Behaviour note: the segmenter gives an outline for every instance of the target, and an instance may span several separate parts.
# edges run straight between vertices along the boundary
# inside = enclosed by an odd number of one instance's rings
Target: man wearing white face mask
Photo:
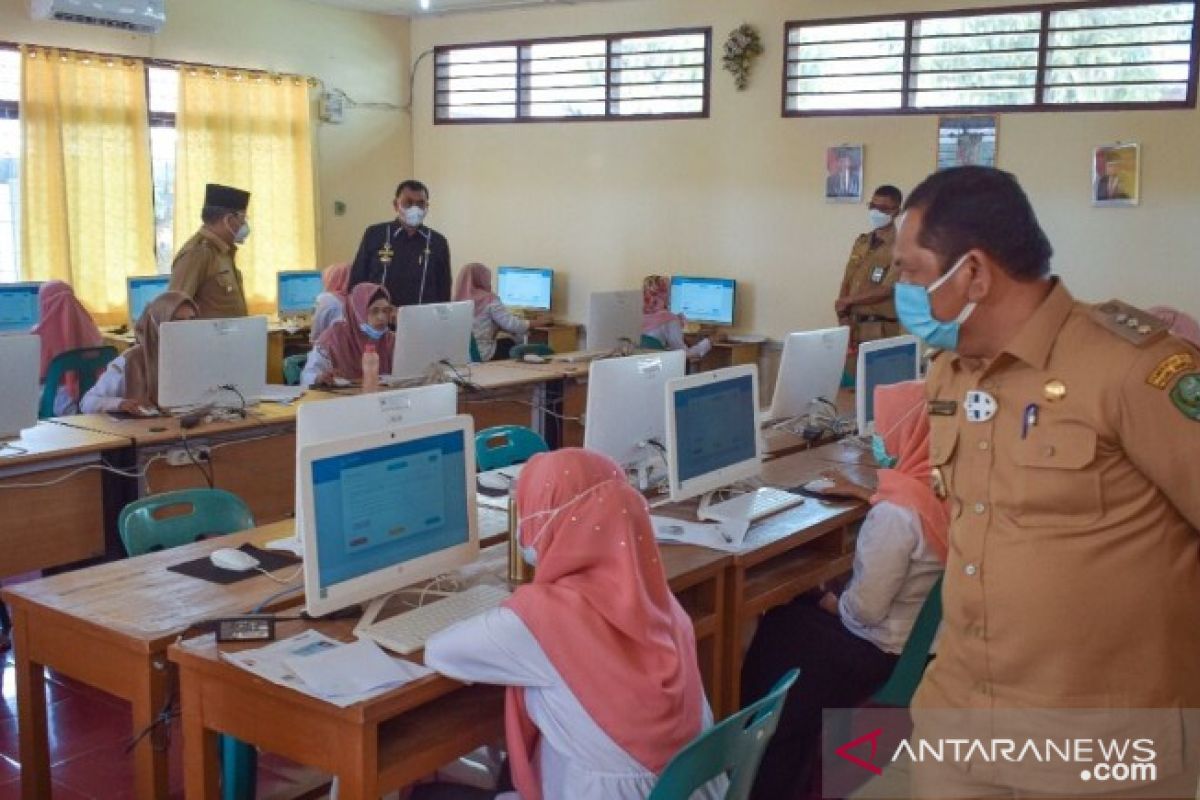
[[[835,308],[840,323],[851,327],[852,347],[860,343],[898,335],[900,331],[892,296],[896,273],[891,268],[893,243],[895,238],[894,220],[900,209],[902,198],[900,190],[894,186],[884,185],[875,190],[868,207],[869,231],[857,237],[846,266]]]
[[[397,218],[368,227],[364,234],[351,268],[349,287],[365,282],[376,283],[386,287],[395,306],[448,302],[451,297],[452,283],[449,246],[446,237],[423,224],[429,208],[429,190],[422,182],[410,179],[399,184],[393,203]]]
[[[242,190],[217,184],[207,184],[201,217],[203,224],[199,231],[185,243],[176,256],[172,265],[169,290],[183,292],[197,303],[200,318],[221,318],[246,316],[248,312],[244,292],[242,275],[235,263],[237,246],[243,243],[250,233],[247,212],[250,194]]]

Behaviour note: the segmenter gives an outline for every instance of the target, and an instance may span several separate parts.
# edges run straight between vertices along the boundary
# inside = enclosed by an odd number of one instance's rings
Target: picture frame
[[[827,147],[825,159],[826,172],[825,187],[825,201],[833,203],[860,203],[863,195],[863,179],[864,145],[843,145]]]
[[[1140,143],[1118,143],[1098,146],[1093,149],[1090,166],[1091,178],[1089,186],[1092,205],[1096,207],[1126,207],[1137,206],[1140,202]]]
[[[997,118],[993,115],[957,115],[939,117],[936,158],[936,167],[938,171],[948,168],[971,165],[993,167],[997,166]]]

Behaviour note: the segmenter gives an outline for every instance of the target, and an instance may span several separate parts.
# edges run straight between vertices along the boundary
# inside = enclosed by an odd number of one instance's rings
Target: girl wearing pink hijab
[[[301,379],[301,386],[327,385],[338,379],[354,382],[362,379],[362,357],[367,345],[374,345],[379,357],[380,375],[390,374],[396,335],[389,329],[392,313],[392,306],[387,290],[378,284],[360,283],[351,290],[346,306],[344,318],[337,321],[324,331],[309,354]]]
[[[1171,334],[1190,343],[1193,347],[1200,348],[1200,325],[1195,318],[1177,309],[1166,306],[1155,306],[1148,309],[1149,312],[1167,324]]]
[[[549,323],[549,319],[541,315],[527,321],[513,314],[492,290],[491,271],[483,264],[471,263],[462,268],[455,282],[453,301],[472,301],[474,305],[474,323],[472,333],[482,361],[491,361],[497,352],[497,332],[504,331],[515,337],[525,337],[531,327],[538,327]]]
[[[313,344],[318,341],[322,333],[336,321],[343,318],[348,291],[350,264],[344,263],[327,267],[322,273],[323,291],[317,296],[310,333],[310,340]]]
[[[682,326],[684,321],[682,316],[671,312],[669,308],[669,283],[666,277],[659,275],[646,276],[643,282],[643,319],[642,332],[644,336],[658,340],[668,350],[686,350],[688,359],[700,359],[712,349],[712,343],[708,337],[689,347],[684,339]]]
[[[39,290],[39,322],[30,331],[41,338],[41,378],[44,382],[51,361],[62,353],[77,349],[100,346],[103,342],[101,333],[87,311],[76,297],[71,286],[61,280],[53,280],[42,284]],[[67,373],[57,390],[54,405],[54,413],[59,416],[78,412],[78,405],[80,400],[78,375]]]
[[[872,504],[858,535],[852,578],[842,595],[803,596],[764,615],[744,662],[742,677],[743,700],[762,696],[786,671],[799,666],[801,675],[786,700],[777,730],[763,757],[751,797],[760,800],[787,800],[804,795],[818,758],[822,709],[857,707],[883,685],[891,673],[929,591],[944,567],[950,521],[946,502],[936,497],[930,482],[929,426],[923,380],[875,388],[877,438],[874,449],[881,463],[875,492],[835,475],[828,475],[835,483],[828,493],[856,497]]]
[[[644,800],[668,760],[712,722],[697,666],[693,626],[667,586],[645,500],[626,481],[623,471],[605,455],[572,448],[534,456],[523,468],[516,489],[519,545],[536,570],[532,583],[518,588],[504,606],[453,626],[427,641],[425,664],[455,679],[507,685],[506,719],[508,751],[514,785],[521,800]],[[722,798],[726,784],[722,777],[694,796],[704,798]]]

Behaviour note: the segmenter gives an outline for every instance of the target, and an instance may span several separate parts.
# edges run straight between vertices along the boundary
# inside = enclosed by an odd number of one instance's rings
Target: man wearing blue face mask
[[[207,184],[204,205],[201,213],[202,227],[179,251],[172,264],[169,290],[181,292],[194,300],[199,310],[199,318],[245,317],[248,312],[244,294],[242,274],[235,263],[237,249],[249,236],[250,228],[247,218],[249,193],[236,188],[215,184]]]
[[[900,331],[892,298],[896,275],[891,268],[893,243],[896,231],[894,221],[901,207],[902,197],[900,190],[893,186],[885,185],[875,190],[868,207],[867,220],[869,230],[856,238],[846,266],[835,308],[840,323],[851,327],[852,348],[860,343],[898,335]]]
[[[912,703],[919,737],[971,735],[961,714],[953,725],[930,709],[1006,710],[988,722],[991,738],[1120,737],[1133,731],[1134,709],[1154,709],[1157,753],[1183,752],[1194,722],[1179,709],[1200,708],[1200,491],[1200,461],[1177,449],[1200,435],[1200,401],[1189,389],[1200,386],[1200,352],[1167,332],[1151,315],[1115,300],[1095,306],[1077,302],[1050,269],[1052,249],[1021,186],[1006,172],[974,165],[935,173],[912,192],[901,218],[895,251],[897,309],[906,328],[943,352],[936,356],[927,379],[932,481],[952,507],[944,590],[944,618],[938,653]],[[1078,764],[1044,768],[1027,760],[968,770],[962,763],[915,764],[914,797],[1087,793]],[[1175,797],[1175,782],[1195,792],[1195,762],[1158,767],[1158,781],[1147,796]],[[1105,713],[1048,727],[1047,709],[1102,709]]]
[[[399,183],[393,203],[397,216],[391,221],[370,226],[365,231],[351,268],[349,283],[351,288],[360,283],[368,282],[385,286],[395,306],[448,302],[451,296],[451,271],[449,246],[445,237],[424,224],[429,208],[429,190],[422,182],[410,179]]]

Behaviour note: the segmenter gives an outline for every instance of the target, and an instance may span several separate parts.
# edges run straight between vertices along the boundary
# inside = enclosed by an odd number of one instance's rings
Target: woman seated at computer
[[[97,347],[102,344],[102,335],[90,315],[77,298],[71,286],[61,280],[52,280],[41,285],[38,292],[39,310],[39,323],[32,328],[32,333],[39,336],[41,341],[41,381],[45,381],[49,366],[55,357],[65,352],[82,348]],[[80,397],[78,376],[74,373],[67,373],[57,387],[54,403],[54,415],[59,416],[78,413]]]
[[[829,592],[804,596],[768,612],[761,621],[743,664],[742,700],[758,698],[786,671],[798,666],[801,674],[785,703],[779,726],[761,762],[752,797],[758,800],[783,800],[803,796],[818,762],[822,709],[859,706],[886,682],[909,635],[919,611],[946,561],[949,521],[947,506],[931,489],[929,445],[930,430],[922,381],[911,381],[875,389],[876,429],[882,432],[873,441],[880,468],[875,492],[834,473],[826,474],[834,483],[826,493],[859,498],[872,504],[858,536],[852,578],[840,597]]]
[[[314,343],[318,341],[322,333],[336,321],[343,318],[349,285],[350,263],[328,266],[322,273],[323,290],[316,298],[309,340]]]
[[[646,276],[643,282],[643,322],[642,329],[643,339],[649,338],[657,341],[664,349],[675,350],[685,350],[689,359],[700,359],[712,349],[712,341],[707,337],[691,346],[686,345],[683,334],[683,317],[669,311],[669,282],[666,277],[659,275]]]
[[[117,412],[139,415],[158,408],[158,376],[159,328],[162,322],[192,320],[198,316],[198,307],[190,297],[183,293],[169,291],[161,294],[148,304],[135,326],[136,343],[110,363],[101,377],[80,403],[82,413]]]
[[[492,360],[498,353],[497,335],[501,330],[515,337],[524,337],[532,327],[548,324],[549,318],[541,314],[528,321],[512,313],[492,290],[491,270],[483,264],[471,263],[461,269],[455,283],[453,299],[457,301],[472,301],[474,305],[474,321],[472,333],[482,362]]]
[[[362,358],[367,345],[373,345],[378,355],[381,375],[390,374],[396,335],[389,329],[393,309],[388,291],[380,284],[360,283],[351,290],[346,305],[344,318],[336,321],[324,331],[309,355],[301,379],[301,386],[329,385],[339,380],[354,382],[362,380]]]
[[[523,467],[517,486],[518,534],[523,556],[537,568],[532,583],[519,587],[503,606],[453,626],[427,641],[425,664],[455,679],[509,686],[506,703],[507,746],[513,780],[521,799],[644,800],[667,761],[712,722],[698,668],[692,624],[668,588],[645,501],[627,482],[623,471],[605,455],[570,448],[536,456]],[[695,797],[724,797],[723,777]]]

